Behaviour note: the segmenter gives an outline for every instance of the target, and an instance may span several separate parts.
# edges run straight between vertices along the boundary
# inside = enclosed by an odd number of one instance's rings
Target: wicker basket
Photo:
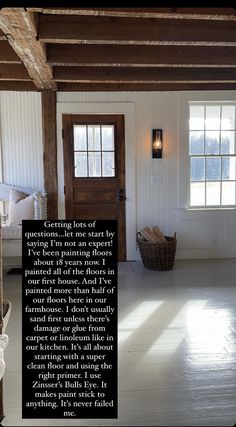
[[[173,237],[165,236],[168,241],[161,243],[155,243],[149,242],[142,237],[140,233],[137,233],[137,242],[140,252],[143,263],[146,268],[155,270],[159,270],[163,271],[172,269],[174,265],[177,239],[176,238],[176,232]]]

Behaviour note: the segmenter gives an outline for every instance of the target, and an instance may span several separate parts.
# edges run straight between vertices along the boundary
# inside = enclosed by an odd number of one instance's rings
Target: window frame
[[[189,104],[235,104],[236,106],[236,90],[230,91],[193,91],[179,92],[176,94],[177,98],[177,109],[176,113],[178,142],[178,173],[176,200],[176,212],[181,216],[178,218],[186,219],[194,217],[198,218],[207,219],[210,214],[212,219],[215,215],[217,219],[221,213],[227,214],[227,218],[231,218],[231,212],[234,218],[236,207],[224,206],[211,207],[207,206],[193,207],[190,206],[190,190],[189,145]]]
[[[190,106],[200,106],[204,107],[204,129],[195,130],[196,131],[203,132],[204,136],[204,154],[190,155],[190,132],[194,130],[193,128],[191,131],[189,124],[188,126],[188,172],[189,170],[188,179],[189,183],[188,200],[188,209],[221,209],[236,208],[236,175],[234,180],[229,180],[223,179],[222,174],[223,168],[222,170],[223,157],[232,157],[236,158],[236,102],[230,101],[189,101],[188,104],[188,125],[190,120]],[[215,131],[212,129],[206,129],[205,125],[206,115],[206,107],[210,106],[220,106],[220,121],[222,117],[222,106],[235,106],[234,124],[234,128],[228,130],[234,132],[234,154],[225,154],[220,153],[221,145],[221,131],[228,131],[220,126],[219,130],[215,130],[219,132],[219,154],[205,154],[205,143],[206,145],[205,136],[206,132]],[[201,157],[205,159],[205,179],[201,181],[191,181],[191,159],[195,157]],[[204,196],[205,204],[203,205],[191,205],[191,182],[200,182],[204,183],[205,187],[205,198]],[[221,178],[218,180],[207,180],[206,174],[207,172],[206,163],[207,165],[206,158],[220,158],[221,170]],[[218,182],[220,185],[220,204],[214,205],[207,204],[207,182]],[[222,204],[222,182],[235,182],[235,204]]]

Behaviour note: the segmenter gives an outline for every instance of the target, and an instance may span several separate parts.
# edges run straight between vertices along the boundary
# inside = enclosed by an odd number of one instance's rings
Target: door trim
[[[63,138],[62,140],[62,114],[123,114],[125,117],[125,148],[126,168],[125,172],[126,186],[126,248],[127,260],[137,260],[136,239],[137,226],[136,197],[136,173],[135,132],[135,128],[134,103],[72,103],[70,102],[66,103],[57,103],[57,138],[58,160],[58,207],[59,219],[65,219],[65,213],[64,180]]]

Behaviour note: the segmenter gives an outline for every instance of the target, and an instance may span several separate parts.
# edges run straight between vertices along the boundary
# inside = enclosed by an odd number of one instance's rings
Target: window
[[[231,104],[212,104],[208,103],[204,104],[196,104],[190,103],[189,126],[189,148],[190,170],[190,207],[208,207],[235,206],[236,202],[236,159],[235,136],[235,105]]]
[[[115,177],[115,159],[114,136],[114,125],[73,125],[74,141],[74,171],[75,177]]]

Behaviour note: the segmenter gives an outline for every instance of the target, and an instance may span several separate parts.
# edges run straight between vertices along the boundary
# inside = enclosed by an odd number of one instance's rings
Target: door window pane
[[[109,126],[103,125],[102,128],[102,148],[103,152],[104,150],[113,151],[114,149],[114,126]]]
[[[74,133],[74,177],[97,177],[99,178],[104,177],[115,177],[115,154],[114,131],[114,125],[105,125],[95,124],[93,125],[74,125],[73,131]]]
[[[88,150],[91,150],[96,151],[101,150],[100,137],[100,126],[94,125],[89,125],[88,128]]]
[[[207,182],[206,185],[206,205],[211,206],[216,206],[220,205],[220,187],[221,183],[219,182]]]
[[[190,186],[190,202],[191,206],[204,206],[205,204],[205,183],[202,183],[198,182],[196,183],[191,183]]]
[[[203,132],[191,131],[190,134],[190,154],[193,155],[199,155],[204,154],[204,136]]]
[[[235,205],[235,182],[223,182],[222,185],[222,204],[225,205]]]
[[[89,168],[89,176],[92,177],[100,177],[101,175],[101,153],[99,152],[88,152]]]
[[[203,157],[192,157],[191,160],[190,168],[191,170],[191,181],[200,181],[205,180],[205,158]]]
[[[74,150],[76,151],[83,150],[87,150],[87,141],[86,130],[86,126],[82,125],[74,125],[73,129],[74,133]]]
[[[87,177],[88,172],[87,167],[87,152],[75,152],[74,155],[74,164],[75,172],[74,170],[75,177]]]
[[[115,176],[114,159],[114,152],[102,152],[102,175],[105,177],[109,177]]]
[[[210,158],[206,158],[206,180],[213,181],[217,180],[221,180],[221,159],[220,157],[214,158],[216,157],[208,157]]]

